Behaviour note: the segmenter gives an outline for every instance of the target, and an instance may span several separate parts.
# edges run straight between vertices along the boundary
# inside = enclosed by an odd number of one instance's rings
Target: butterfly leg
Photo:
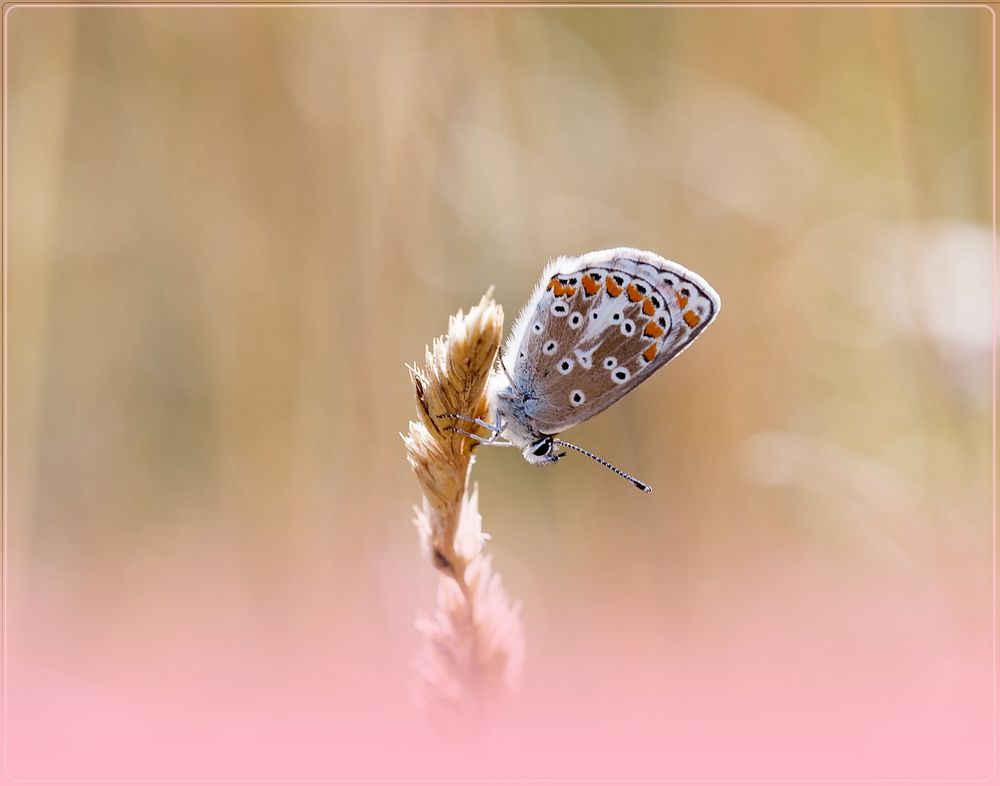
[[[500,446],[502,447],[513,446],[513,442],[499,441],[500,436],[500,432],[494,432],[490,437],[485,438],[467,431],[454,427],[446,427],[445,430],[461,434],[470,438],[480,445],[489,446]]]
[[[446,427],[445,430],[463,434],[481,445],[500,446],[513,446],[512,443],[499,441],[506,426],[498,412],[495,422],[491,423],[478,418],[472,418],[457,414],[446,413],[438,416],[442,418],[446,417],[475,423],[491,432],[490,436],[485,438],[454,426]]]
[[[474,418],[458,414],[450,413],[444,413],[437,416],[439,418],[448,418],[475,423],[480,426],[493,432],[498,433],[503,430],[504,426],[498,414],[496,422],[492,423],[479,418]]]

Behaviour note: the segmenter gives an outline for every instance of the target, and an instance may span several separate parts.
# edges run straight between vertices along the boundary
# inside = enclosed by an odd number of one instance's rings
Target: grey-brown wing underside
[[[604,410],[685,349],[716,316],[719,305],[718,295],[703,280],[675,263],[625,257],[610,259],[606,264],[559,271],[548,282],[529,318],[514,366],[514,378],[522,381],[535,397],[530,410],[540,432],[554,434],[586,420]]]

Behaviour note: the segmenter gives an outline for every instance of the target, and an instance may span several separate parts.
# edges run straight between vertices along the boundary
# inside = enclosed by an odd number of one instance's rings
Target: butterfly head
[[[556,462],[565,455],[565,452],[556,452],[556,442],[553,436],[544,436],[524,447],[522,452],[525,459],[532,464],[548,464]]]

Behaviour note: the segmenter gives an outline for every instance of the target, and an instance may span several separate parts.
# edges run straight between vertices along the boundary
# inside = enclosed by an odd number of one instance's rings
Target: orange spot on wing
[[[588,296],[593,295],[599,291],[600,287],[599,283],[595,281],[588,275],[583,277],[582,281],[582,285],[585,291]]]
[[[679,293],[675,293],[676,299],[678,304],[681,309],[685,308],[688,302],[688,298]]]
[[[634,283],[629,283],[627,289],[627,294],[630,301],[635,302],[641,301],[643,297],[642,295],[635,286]]]
[[[648,337],[657,338],[663,335],[664,331],[655,321],[650,321],[646,324],[643,335]]]
[[[610,296],[614,298],[620,295],[623,289],[613,280],[612,276],[608,275],[605,279],[605,286]]]
[[[546,287],[546,291],[554,289],[558,284],[557,279],[553,277],[548,283]]]
[[[656,310],[655,306],[653,304],[651,299],[647,297],[643,302],[642,311],[647,316],[653,316]]]
[[[656,357],[657,353],[657,348],[656,344],[650,344],[642,354],[647,362],[651,362]]]
[[[694,328],[700,323],[701,319],[697,314],[692,311],[687,311],[683,313],[683,318],[685,322],[689,327]]]
[[[566,287],[563,286],[561,282],[557,281],[556,280],[553,291],[555,297],[562,297],[566,291]]]
[[[575,294],[576,290],[573,286],[566,286],[563,290],[567,297],[571,297]]]

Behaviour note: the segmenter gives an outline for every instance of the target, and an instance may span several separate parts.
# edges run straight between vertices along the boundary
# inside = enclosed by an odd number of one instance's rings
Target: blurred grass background
[[[399,436],[413,410],[404,363],[421,359],[424,345],[492,284],[511,323],[548,258],[622,244],[648,248],[691,267],[714,285],[724,301],[720,319],[688,352],[614,408],[570,436],[654,486],[648,498],[582,458],[538,470],[507,451],[482,452],[474,472],[497,566],[513,596],[525,600],[529,684],[533,656],[596,640],[593,618],[642,603],[647,637],[667,642],[719,635],[719,626],[748,641],[770,626],[825,619],[836,637],[892,635],[898,612],[886,598],[907,598],[946,631],[988,635],[991,545],[991,16],[987,9],[34,9],[8,12],[8,523],[10,614],[27,649],[42,626],[26,609],[44,609],[46,636],[84,614],[101,646],[168,646],[170,625],[199,629],[206,652],[233,634],[280,642],[347,625],[405,665],[413,646],[412,613],[432,606],[433,578],[409,521],[417,495]],[[873,598],[870,620],[842,619],[837,604],[845,594]]]

